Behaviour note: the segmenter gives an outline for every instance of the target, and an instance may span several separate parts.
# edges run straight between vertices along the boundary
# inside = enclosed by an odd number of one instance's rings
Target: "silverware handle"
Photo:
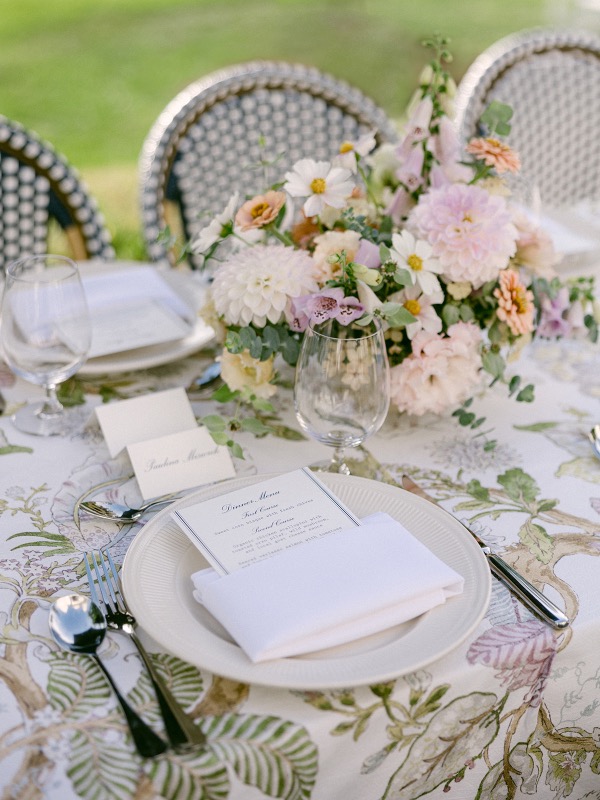
[[[517,572],[499,556],[490,552],[487,556],[492,572],[512,589],[528,607],[554,627],[560,629],[569,625],[569,619],[558,607],[521,575]]]
[[[92,656],[106,677],[116,696],[126,717],[133,740],[138,751],[141,756],[147,758],[159,755],[167,750],[167,745],[141,718],[132,708],[121,694],[108,670],[95,652]]]
[[[147,670],[153,685],[161,711],[167,735],[172,746],[179,752],[196,750],[206,744],[206,736],[184,711],[156,671],[149,655],[134,631],[127,631],[138,650]]]

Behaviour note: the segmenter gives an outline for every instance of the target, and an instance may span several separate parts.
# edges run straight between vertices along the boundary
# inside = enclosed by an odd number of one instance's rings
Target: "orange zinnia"
[[[510,146],[491,137],[484,137],[471,140],[466,147],[466,151],[481,160],[484,160],[486,165],[493,167],[498,173],[509,172],[518,172],[521,166],[519,156]]]
[[[510,268],[501,272],[499,278],[499,287],[494,290],[494,295],[498,300],[497,317],[507,324],[513,334],[520,335],[533,331],[533,323],[534,311],[533,294],[521,281],[518,273]]]

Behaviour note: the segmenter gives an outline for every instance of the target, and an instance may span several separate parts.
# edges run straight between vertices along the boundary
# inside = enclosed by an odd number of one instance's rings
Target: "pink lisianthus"
[[[494,295],[498,300],[498,307],[496,312],[499,319],[507,324],[513,335],[521,335],[532,332],[534,327],[534,314],[535,310],[533,293],[522,283],[518,273],[512,269],[506,269],[501,272],[499,278],[499,287],[494,290]]]
[[[409,216],[408,227],[421,238],[425,238],[432,247],[433,255],[441,262],[443,276],[450,282],[469,282],[477,289],[488,281],[496,279],[516,251],[517,230],[512,222],[509,209],[504,198],[492,195],[475,185],[451,184],[430,191],[421,196],[420,201]]]
[[[379,247],[372,242],[366,239],[360,239],[359,247],[354,259],[358,263],[363,265],[371,269],[378,269],[381,265],[380,251]]]
[[[459,405],[471,396],[481,380],[481,332],[475,324],[460,322],[450,326],[445,337],[424,331],[418,332],[412,341],[412,354],[390,370],[392,400],[400,411],[419,416],[428,413],[440,414]]]

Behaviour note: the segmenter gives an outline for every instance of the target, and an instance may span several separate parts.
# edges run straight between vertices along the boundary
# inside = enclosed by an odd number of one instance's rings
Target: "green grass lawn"
[[[511,31],[547,23],[544,0],[379,0],[17,0],[4,0],[0,16],[0,112],[26,125],[54,144],[78,169],[102,207],[121,257],[143,257],[138,232],[136,163],[145,136],[160,112],[174,95],[192,81],[222,66],[258,58],[277,59],[311,64],[353,84],[375,99],[391,116],[401,115],[427,57],[420,44],[423,38],[437,31],[450,38],[455,57],[451,70],[457,81],[480,51]]]

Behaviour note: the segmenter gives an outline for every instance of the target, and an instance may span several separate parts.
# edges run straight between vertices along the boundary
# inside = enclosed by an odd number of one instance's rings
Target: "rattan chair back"
[[[22,256],[47,252],[51,248],[49,242],[53,220],[64,230],[68,254],[78,260],[92,258],[113,259],[114,253],[110,235],[98,210],[95,200],[91,197],[72,166],[47,143],[21,125],[0,115],[0,270],[13,260]]]
[[[146,139],[140,158],[141,199],[144,235],[151,260],[175,259],[165,242],[156,239],[170,221],[168,207],[175,203],[181,216],[182,235],[188,239],[209,222],[212,215],[221,211],[235,190],[252,196],[282,178],[285,172],[299,158],[330,159],[344,140],[355,140],[364,133],[375,129],[379,142],[394,141],[397,135],[394,124],[375,103],[355,88],[313,68],[288,63],[263,61],[242,64],[214,73],[190,85],[174,98],[159,116]]]
[[[460,83],[456,99],[457,121],[463,140],[477,134],[479,119],[491,101],[496,100],[510,105],[513,109],[512,130],[507,140],[518,152],[521,158],[523,179],[538,192],[542,203],[553,206],[570,205],[579,200],[600,200],[600,38],[586,32],[537,29],[518,33],[502,39],[481,54],[467,71]]]

